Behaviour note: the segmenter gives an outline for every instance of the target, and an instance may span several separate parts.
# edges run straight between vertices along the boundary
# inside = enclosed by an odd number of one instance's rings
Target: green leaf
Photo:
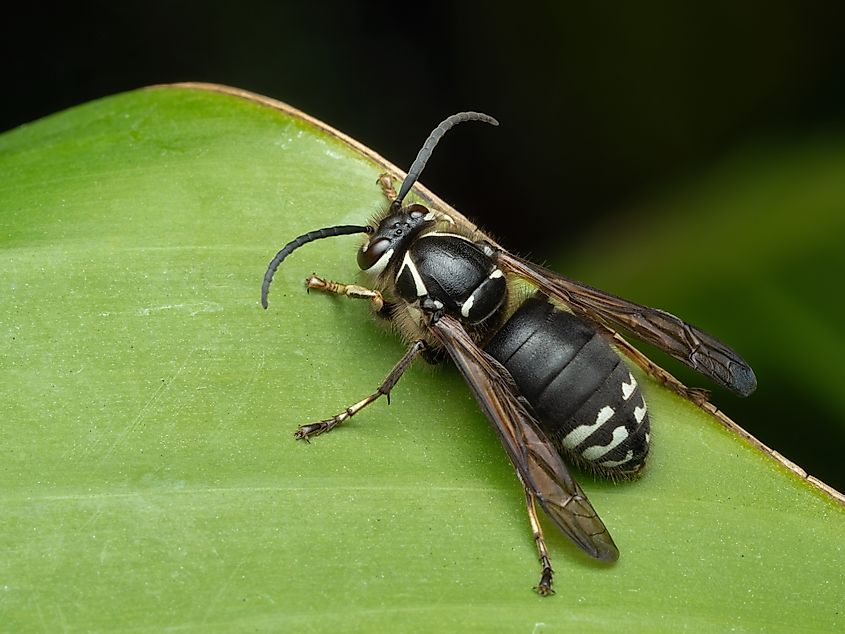
[[[832,631],[843,626],[843,505],[708,414],[642,377],[653,418],[653,456],[647,474],[638,482],[617,484],[579,477],[623,553],[613,567],[593,563],[546,523],[558,595],[542,600],[530,589],[540,575],[519,484],[496,438],[454,370],[413,366],[396,388],[390,406],[379,402],[342,428],[307,445],[293,440],[295,425],[330,415],[372,391],[404,351],[401,342],[376,324],[365,303],[303,292],[302,278],[313,271],[344,282],[353,278],[355,236],[309,244],[283,264],[271,288],[269,312],[258,306],[259,286],[267,262],[282,244],[305,231],[333,224],[362,222],[384,202],[375,180],[388,166],[380,158],[287,107],[205,85],[140,90],[88,104],[0,135],[0,225],[4,258],[0,325],[5,373],[1,403],[3,512],[0,522],[0,625],[7,631],[159,631],[166,628],[205,631],[656,631]]]

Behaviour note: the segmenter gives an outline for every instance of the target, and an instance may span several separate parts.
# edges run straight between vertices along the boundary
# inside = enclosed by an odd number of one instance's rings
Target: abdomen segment
[[[641,469],[648,453],[650,424],[646,406],[637,382],[624,362],[603,337],[576,316],[553,306],[542,294],[536,294],[522,304],[485,346],[485,350],[509,370],[523,396],[531,404],[543,429],[563,455],[580,464],[609,475],[633,475]]]

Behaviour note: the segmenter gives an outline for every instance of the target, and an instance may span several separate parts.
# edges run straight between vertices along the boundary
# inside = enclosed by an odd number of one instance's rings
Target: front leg
[[[396,199],[397,195],[393,183],[393,179],[388,173],[382,173],[376,181],[380,187],[384,195],[391,204]]]
[[[384,306],[384,300],[382,294],[378,291],[361,286],[352,284],[345,284],[339,283],[319,277],[314,273],[306,279],[306,286],[309,291],[313,289],[328,293],[340,295],[355,299],[366,299],[370,301],[375,313],[381,311]]]

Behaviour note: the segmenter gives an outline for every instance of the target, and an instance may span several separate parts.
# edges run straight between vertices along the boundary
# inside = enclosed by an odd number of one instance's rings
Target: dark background
[[[447,114],[471,108],[488,112],[502,121],[498,129],[469,124],[444,141],[421,179],[446,200],[490,230],[512,250],[562,263],[571,244],[593,244],[595,261],[603,260],[601,230],[644,202],[690,182],[741,148],[839,134],[845,119],[845,4],[777,0],[744,2],[579,3],[281,3],[277,2],[121,3],[90,2],[83,8],[66,4],[51,9],[34,2],[5,17],[1,45],[5,90],[0,105],[0,129],[5,130],[95,98],[151,84],[178,81],[207,81],[232,85],[281,99],[351,135],[400,166],[407,167],[429,130]],[[845,444],[841,410],[799,386],[789,372],[790,359],[777,356],[777,341],[757,345],[731,340],[740,350],[750,350],[762,384],[759,393],[743,403],[719,391],[713,399],[760,438],[837,488],[845,488],[840,454]],[[712,332],[731,332],[729,310],[722,325],[714,318],[705,322]],[[841,311],[838,316],[831,353],[842,345]],[[822,306],[831,290],[820,283],[815,295]],[[740,237],[751,247],[761,237],[754,230]],[[625,295],[628,289],[622,281],[607,289]],[[675,310],[672,296],[659,297],[660,304]],[[837,283],[843,271],[825,272]],[[773,318],[761,310],[754,320]]]

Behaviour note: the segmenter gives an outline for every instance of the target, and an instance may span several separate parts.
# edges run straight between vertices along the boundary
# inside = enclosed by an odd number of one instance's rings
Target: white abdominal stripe
[[[600,408],[592,422],[575,426],[559,440],[563,447],[587,462],[606,468],[623,467],[629,463],[633,466],[641,462],[648,450],[649,436],[649,422],[647,416],[647,407],[633,376],[629,373],[628,380],[621,383],[618,399],[613,402]]]

